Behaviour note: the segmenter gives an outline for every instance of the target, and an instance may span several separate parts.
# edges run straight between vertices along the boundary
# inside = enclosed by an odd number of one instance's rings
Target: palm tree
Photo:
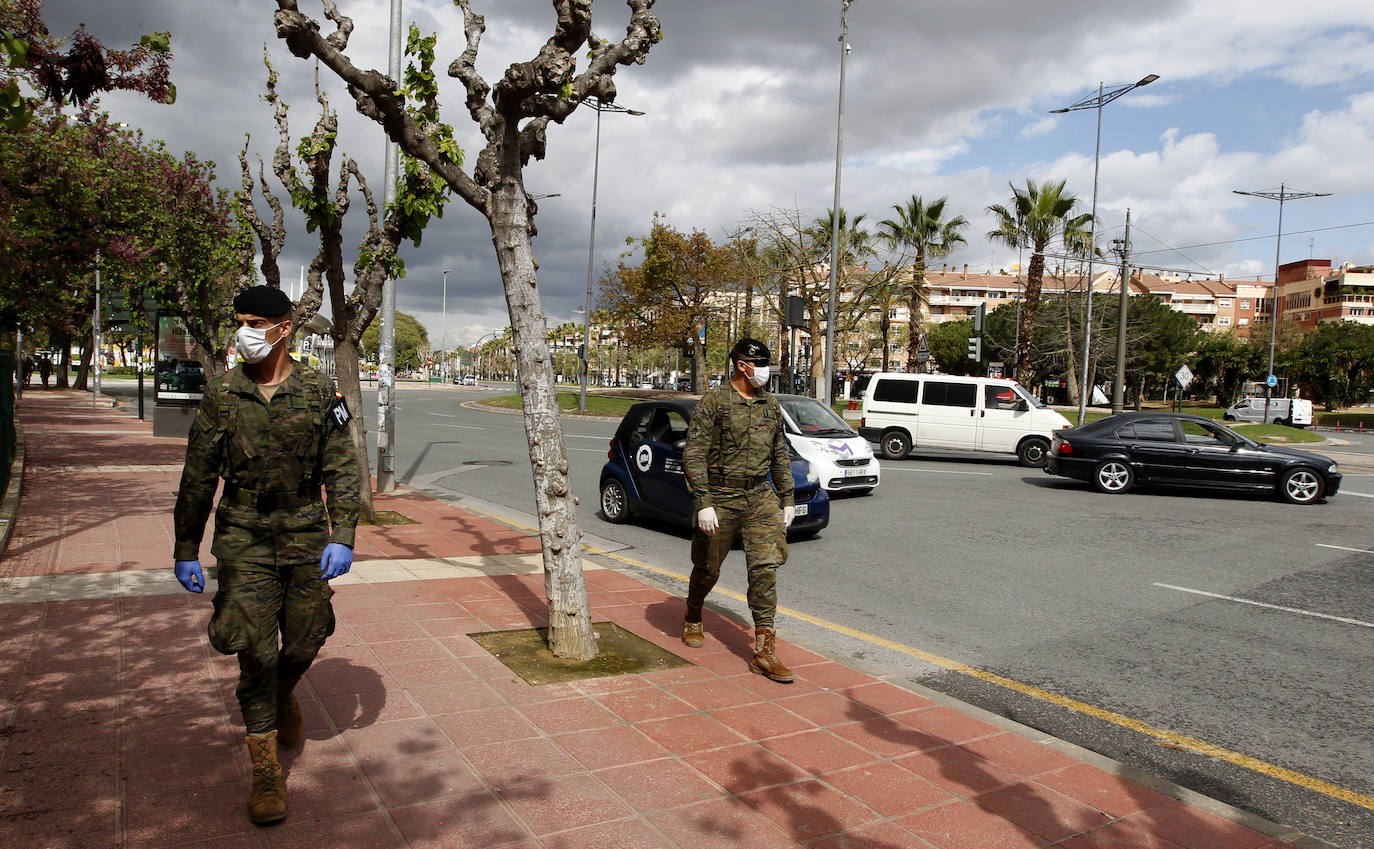
[[[989,239],[1012,247],[1032,249],[1019,323],[1016,357],[1016,378],[1024,382],[1030,378],[1034,322],[1039,305],[1044,267],[1044,252],[1051,243],[1057,241],[1070,253],[1084,250],[1091,214],[1070,215],[1078,199],[1065,191],[1066,181],[1051,182],[1038,186],[1033,180],[1027,179],[1024,191],[1011,184],[1013,202],[1010,208],[1000,205],[988,206],[997,223],[997,228],[987,234]]]
[[[893,204],[898,217],[880,222],[883,237],[894,250],[908,251],[914,255],[910,285],[907,290],[907,302],[909,329],[907,360],[909,370],[914,370],[922,338],[920,323],[923,308],[929,296],[925,278],[927,260],[948,255],[955,246],[966,242],[960,231],[969,223],[962,215],[944,219],[947,197],[942,197],[927,205],[920,196],[913,195],[905,205]]]

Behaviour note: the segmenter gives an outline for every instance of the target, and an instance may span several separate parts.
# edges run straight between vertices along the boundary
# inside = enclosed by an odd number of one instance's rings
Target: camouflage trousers
[[[218,561],[218,589],[214,597],[214,613],[207,628],[210,643],[220,653],[237,655],[240,671],[236,693],[248,733],[260,733],[276,729],[276,699],[278,682],[295,682],[304,674],[335,627],[331,598],[334,590],[321,577],[319,562],[278,565]]]
[[[718,581],[721,566],[736,539],[740,540],[746,559],[747,599],[756,628],[773,628],[777,605],[776,569],[787,561],[788,552],[779,499],[766,483],[742,498],[721,499],[713,505],[720,525],[713,535],[707,536],[698,527],[694,532],[691,549],[692,570],[689,582],[687,601],[689,615],[699,612],[707,596]]]

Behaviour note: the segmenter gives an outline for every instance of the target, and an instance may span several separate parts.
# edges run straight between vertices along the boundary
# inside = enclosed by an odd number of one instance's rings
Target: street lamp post
[[[441,379],[447,379],[448,366],[447,345],[447,332],[446,328],[447,316],[446,301],[447,275],[450,269],[443,269],[443,282],[441,332],[441,357],[440,361],[441,365],[440,371]]]
[[[831,406],[834,372],[834,333],[838,294],[839,230],[843,137],[844,98],[846,59],[851,49],[847,39],[847,11],[854,0],[843,0],[839,41],[841,46],[834,190],[832,207],[829,291],[825,346],[824,386],[819,389],[818,398],[827,406]]]
[[[1121,261],[1116,366],[1113,394],[1112,413],[1121,413],[1124,409],[1124,393],[1127,319],[1129,290],[1129,270],[1128,266],[1130,249],[1130,208],[1126,212],[1126,223],[1123,238],[1115,241]]]
[[[1264,198],[1278,201],[1279,205],[1276,245],[1274,281],[1270,312],[1271,335],[1266,376],[1264,421],[1269,422],[1269,410],[1273,387],[1270,385],[1274,378],[1274,362],[1277,324],[1279,319],[1279,274],[1283,205],[1285,201],[1314,197],[1328,197],[1331,193],[1296,191],[1288,190],[1282,182],[1279,191],[1250,191],[1232,190],[1236,194]]]
[[[1095,237],[1101,138],[1102,107],[1132,90],[1149,84],[1159,79],[1158,75],[1150,74],[1133,83],[1115,86],[1108,91],[1100,81],[1098,92],[1067,107],[1051,110],[1051,115],[1090,109],[1097,110],[1097,124],[1091,216],[1088,244],[1088,267],[1087,300],[1084,333],[1083,368],[1077,424],[1082,425],[1085,421],[1090,379],[1089,370],[1091,333],[1093,280],[1095,253]]]
[[[383,283],[380,310],[379,340],[377,442],[378,461],[376,470],[377,492],[393,492],[396,487],[394,458],[397,445],[394,402],[395,374],[396,280],[388,279]],[[390,0],[388,65],[389,75],[393,80],[401,79],[402,39],[402,0]],[[399,146],[388,137],[385,144],[384,167],[384,208],[389,207],[395,198],[397,177],[400,172]]]
[[[597,190],[599,175],[599,149],[601,118],[601,112],[607,111],[635,116],[643,116],[644,112],[627,108],[617,104],[604,102],[598,98],[592,98],[588,101],[597,113],[594,152],[594,166],[589,245],[584,330],[584,351],[590,351],[592,294],[595,244],[597,197]],[[585,412],[587,393],[587,375],[584,367],[580,381],[579,411]]]

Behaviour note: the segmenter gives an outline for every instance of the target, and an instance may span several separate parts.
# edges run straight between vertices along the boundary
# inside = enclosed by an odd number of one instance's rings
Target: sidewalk
[[[398,511],[420,524],[360,528],[353,572],[335,583],[338,627],[299,690],[308,733],[300,748],[284,751],[291,814],[282,826],[256,829],[245,816],[248,766],[235,696],[236,660],[215,654],[204,637],[211,596],[185,593],[171,576],[171,515],[184,445],[152,436],[152,425],[116,410],[92,408],[87,394],[34,391],[18,405],[27,449],[22,500],[0,576],[0,846],[101,849],[317,847],[447,849],[795,849],[1015,849],[1053,845],[1073,849],[1265,849],[1314,843],[1159,782],[1155,790],[1117,775],[1100,759],[952,701],[902,689],[788,643],[778,652],[799,674],[795,685],[779,685],[748,672],[750,631],[734,618],[707,612],[707,647],[689,650],[679,642],[682,601],[588,556],[585,573],[595,621],[609,620],[694,662],[680,669],[539,686],[526,685],[466,634],[546,624],[538,539],[415,492],[378,497],[378,508]]]

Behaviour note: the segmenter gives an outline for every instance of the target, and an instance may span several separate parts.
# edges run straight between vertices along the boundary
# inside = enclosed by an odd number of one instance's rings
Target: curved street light
[[[594,266],[597,196],[597,190],[599,175],[599,150],[601,119],[601,113],[605,111],[633,116],[644,116],[644,112],[628,108],[593,97],[585,101],[597,111],[594,153],[594,164],[587,279],[584,330],[584,352],[590,350],[590,323]],[[587,371],[582,367],[580,383],[579,411],[585,412],[587,393]]]
[[[1233,190],[1234,194],[1277,200],[1279,204],[1278,221],[1278,229],[1276,235],[1276,253],[1273,292],[1270,310],[1271,335],[1266,376],[1264,421],[1268,422],[1268,416],[1272,389],[1271,382],[1274,378],[1274,361],[1277,324],[1280,316],[1278,304],[1279,292],[1279,273],[1283,204],[1287,200],[1330,196],[1331,193],[1311,192],[1288,190],[1282,182],[1279,191],[1249,191]]]
[[[1097,109],[1097,125],[1090,230],[1088,241],[1088,267],[1087,300],[1084,333],[1083,368],[1077,424],[1081,426],[1085,421],[1090,379],[1089,372],[1092,312],[1093,274],[1096,249],[1095,244],[1096,215],[1100,158],[1102,115],[1102,107],[1136,88],[1142,87],[1159,79],[1158,75],[1150,74],[1133,83],[1119,85],[1107,90],[1100,81],[1097,93],[1063,108],[1050,110],[1050,114],[1059,114],[1090,109]]]

